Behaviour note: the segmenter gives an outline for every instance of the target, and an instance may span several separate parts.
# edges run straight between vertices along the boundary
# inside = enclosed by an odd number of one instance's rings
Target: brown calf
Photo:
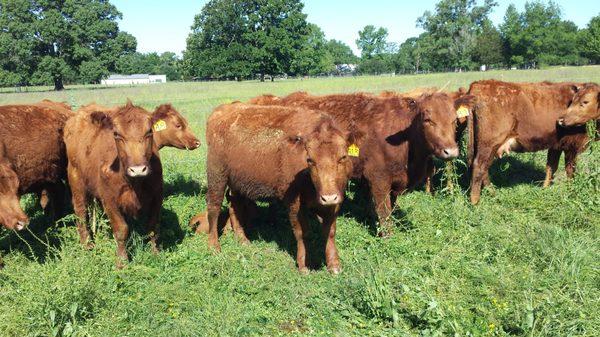
[[[0,218],[4,226],[13,229],[22,229],[27,225],[28,219],[20,207],[18,201],[20,196],[27,193],[35,193],[40,194],[44,191],[48,194],[57,194],[64,189],[63,181],[66,177],[66,159],[65,148],[63,140],[63,128],[67,119],[71,116],[71,111],[67,109],[55,109],[39,103],[32,105],[9,105],[0,107],[0,171],[2,175],[0,179],[0,205]],[[54,209],[59,208],[59,196],[53,197],[49,199],[55,201]]]
[[[585,149],[588,139],[584,128],[580,127],[565,129],[557,128],[557,120],[572,100],[577,86],[572,83],[511,83],[492,80],[471,83],[469,94],[477,98],[471,107],[474,113],[474,125],[469,128],[470,139],[469,158],[472,163],[471,202],[475,204],[479,203],[482,184],[489,184],[488,171],[494,157],[501,157],[511,151],[520,152],[532,152],[548,149],[546,176],[543,186],[549,186],[557,167],[561,152],[565,152],[565,164],[568,177],[573,177],[577,155]]]
[[[328,113],[346,131],[353,127],[363,130],[366,134],[363,140],[355,144],[359,150],[352,159],[354,166],[353,178],[364,178],[368,183],[380,226],[378,235],[385,236],[392,234],[389,217],[398,195],[423,183],[431,173],[432,168],[431,157],[436,156],[442,159],[452,159],[458,156],[459,152],[456,142],[457,98],[444,93],[426,93],[414,98],[388,92],[379,96],[361,93],[323,96],[312,96],[300,91],[283,98],[268,95],[255,98],[251,102],[262,104],[303,107]]]
[[[341,269],[335,242],[336,220],[352,165],[348,156],[348,137],[335,127],[333,120],[327,115],[310,110],[295,108],[257,106],[237,103],[217,107],[207,122],[208,158],[207,156],[209,245],[220,251],[217,224],[226,187],[231,191],[231,222],[236,223],[244,219],[241,210],[244,206],[243,199],[256,200],[264,198],[277,198],[288,206],[290,220],[297,243],[297,262],[300,272],[307,273],[305,240],[308,229],[307,210],[311,211],[322,219],[323,232],[326,237],[325,257],[328,270],[333,273],[339,273]]]
[[[124,216],[136,217],[147,213],[147,226],[153,251],[158,251],[157,241],[159,229],[158,223],[162,202],[162,192],[163,188],[162,169],[158,149],[153,140],[152,125],[156,122],[147,111],[128,102],[125,106],[115,109],[110,113],[99,111],[81,111],[67,122],[65,129],[65,142],[67,147],[69,183],[71,187],[74,210],[79,219],[77,224],[81,243],[88,246],[90,238],[86,222],[86,208],[89,196],[99,199],[111,223],[114,237],[117,242],[117,267],[121,267],[128,258],[126,250],[126,241],[129,235],[129,229]]]

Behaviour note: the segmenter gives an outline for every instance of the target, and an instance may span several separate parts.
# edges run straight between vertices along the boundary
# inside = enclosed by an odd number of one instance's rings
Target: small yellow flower
[[[491,332],[495,330],[495,325],[494,323],[490,323],[488,326],[488,327],[490,331]]]

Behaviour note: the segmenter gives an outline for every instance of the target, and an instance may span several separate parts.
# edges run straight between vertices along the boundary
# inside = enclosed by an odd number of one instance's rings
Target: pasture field
[[[39,209],[33,197],[24,198],[23,205],[32,219],[31,232],[0,232],[0,249],[6,266],[0,273],[0,336],[429,336],[600,336],[600,143],[596,142],[580,158],[577,177],[567,182],[562,165],[553,187],[542,189],[546,153],[514,154],[493,164],[491,175],[493,187],[484,190],[481,204],[475,207],[468,203],[465,167],[459,160],[456,179],[460,188],[445,191],[443,174],[439,173],[434,197],[418,190],[399,198],[395,215],[397,227],[391,239],[376,238],[367,200],[352,183],[338,223],[337,242],[343,269],[341,276],[328,275],[319,254],[313,254],[315,269],[307,276],[300,276],[295,267],[295,241],[283,209],[272,224],[265,206],[250,233],[251,245],[241,245],[230,232],[221,238],[222,252],[214,255],[208,248],[205,235],[194,235],[187,223],[192,216],[206,208],[205,145],[193,152],[165,149],[161,152],[165,175],[165,199],[162,218],[162,252],[154,256],[144,239],[140,224],[135,224],[129,245],[132,260],[124,270],[115,271],[115,244],[107,221],[98,209],[93,225],[96,232],[96,248],[87,252],[79,244],[72,215],[53,226]],[[301,89],[316,94],[359,91],[376,92],[387,90],[406,91],[420,86],[459,87],[481,78],[494,78],[512,81],[600,81],[600,66],[541,70],[383,77],[330,78],[268,82],[202,82],[114,88],[80,87],[59,92],[0,93],[0,104],[35,102],[45,98],[72,103],[76,106],[90,102],[112,105],[125,103],[126,97],[149,109],[167,101],[173,103],[189,120],[196,134],[204,139],[205,120],[213,108],[222,103],[247,99],[263,93],[282,95]],[[313,236],[312,247],[321,245],[318,234]]]

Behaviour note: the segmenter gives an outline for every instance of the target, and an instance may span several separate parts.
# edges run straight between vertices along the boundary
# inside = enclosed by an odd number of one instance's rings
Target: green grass
[[[229,233],[221,238],[223,253],[211,254],[204,235],[193,235],[186,222],[205,207],[205,146],[193,152],[162,150],[166,189],[162,221],[164,251],[153,256],[137,225],[129,245],[133,261],[122,271],[114,270],[115,248],[106,219],[98,214],[96,248],[87,252],[80,247],[71,216],[57,225],[50,225],[30,196],[23,203],[32,220],[32,233],[0,232],[0,248],[6,267],[0,273],[0,336],[257,336],[261,335],[338,336],[596,336],[600,334],[600,144],[596,143],[580,157],[577,177],[569,182],[561,169],[554,186],[542,190],[545,153],[513,155],[496,163],[492,169],[493,188],[484,191],[482,203],[475,208],[467,202],[464,180],[461,193],[438,192],[434,197],[419,191],[399,197],[396,234],[386,241],[373,236],[364,218],[368,207],[353,185],[339,222],[337,240],[344,271],[335,278],[320,267],[305,277],[296,272],[293,236],[283,210],[272,225],[265,208],[250,235],[252,245],[242,245]],[[452,89],[485,77],[516,81],[567,80],[600,82],[600,66],[527,71],[296,80],[267,83],[250,82],[172,83],[164,85],[115,88],[80,87],[59,92],[0,93],[0,104],[32,102],[45,98],[81,105],[93,101],[103,104],[123,104],[127,98],[148,108],[170,101],[188,118],[197,134],[203,137],[205,119],[216,105],[236,100],[244,100],[263,93],[285,94],[302,89],[317,94],[360,91],[407,90],[421,86],[445,86]],[[317,234],[311,243],[319,244]]]

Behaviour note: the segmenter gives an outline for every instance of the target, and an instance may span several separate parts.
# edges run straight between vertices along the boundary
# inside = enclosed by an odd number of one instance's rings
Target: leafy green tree
[[[28,0],[16,0],[12,1],[0,0],[0,34],[0,86],[9,86],[13,85],[26,84],[38,61],[32,54],[37,42],[35,35],[36,16],[34,12],[33,4]]]
[[[335,65],[346,64],[354,64],[358,62],[358,57],[353,53],[352,49],[348,45],[343,42],[338,40],[332,39],[327,42],[325,47],[331,56],[332,60]]]
[[[473,60],[482,65],[493,66],[502,64],[504,60],[503,54],[504,42],[500,32],[493,25],[490,20],[484,22],[481,33],[476,37],[475,46],[473,53]]]
[[[428,52],[424,45],[426,44],[429,39],[426,33],[420,35],[422,36],[410,38],[400,45],[397,53],[394,58],[394,63],[397,73],[417,73],[423,70],[429,70],[429,66],[427,60],[427,54]]]
[[[303,5],[300,0],[210,0],[195,18],[184,55],[184,65],[188,76],[207,78],[248,78],[258,73],[263,81],[266,76],[293,72],[292,65],[302,49],[307,37],[311,33],[306,21],[306,14],[302,13]]]
[[[105,74],[113,67],[116,60],[114,55],[135,51],[135,41],[130,35],[119,32],[117,20],[121,18],[121,13],[107,0],[66,0],[62,1],[48,0],[0,0],[0,21],[5,29],[0,30],[0,40],[3,46],[0,50],[0,60],[8,56],[8,61],[2,61],[2,78],[9,82],[44,84],[52,83],[57,91],[63,89],[65,80],[74,81],[81,75],[88,81],[96,81],[98,76]],[[21,54],[24,58],[16,58]],[[3,45],[10,42],[9,46]]]
[[[367,25],[358,33],[359,35],[358,39],[356,40],[356,44],[361,51],[361,55],[363,59],[367,59],[371,58],[376,55],[384,54],[388,46],[387,39],[388,33],[387,29],[381,27],[377,28],[372,25]]]
[[[116,72],[129,75],[132,74],[165,74],[170,81],[181,80],[182,76],[181,69],[181,61],[175,53],[169,52],[162,53],[160,55],[154,52],[145,54],[141,53],[137,53],[124,55],[116,62]]]
[[[509,7],[505,16],[505,21],[501,26],[501,30],[507,45],[507,49],[511,62],[515,64],[536,67],[547,65],[568,64],[578,64],[582,62],[579,56],[579,48],[577,44],[579,35],[577,26],[571,22],[562,20],[560,7],[552,1],[545,3],[538,1],[526,3],[524,12],[518,13],[513,5]]]
[[[294,75],[309,75],[328,74],[334,70],[333,58],[326,48],[326,42],[325,35],[321,29],[315,24],[308,24],[309,33],[306,37],[302,47],[292,62],[290,73]]]
[[[586,29],[582,30],[580,37],[580,41],[581,51],[582,55],[588,58],[592,62],[596,64],[600,64],[600,15],[591,19],[591,20],[588,24]]]
[[[497,4],[495,0],[485,0],[479,7],[476,0],[442,0],[437,3],[434,13],[427,11],[417,21],[417,26],[424,29],[428,34],[427,44],[430,51],[430,61],[435,70],[442,70],[451,68],[458,69],[468,69],[474,67],[473,54],[478,35],[482,30],[484,24],[488,19],[488,15]]]

